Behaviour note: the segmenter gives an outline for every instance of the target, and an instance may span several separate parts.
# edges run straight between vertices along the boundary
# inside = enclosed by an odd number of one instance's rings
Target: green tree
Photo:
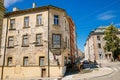
[[[105,34],[104,39],[106,42],[104,47],[105,51],[109,51],[113,53],[113,58],[116,59],[120,53],[120,40],[118,36],[116,35],[120,33],[119,32],[117,28],[115,26],[111,25],[109,26],[105,29]]]

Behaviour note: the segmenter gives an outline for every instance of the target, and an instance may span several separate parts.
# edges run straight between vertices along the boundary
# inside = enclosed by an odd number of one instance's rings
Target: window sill
[[[60,26],[59,24],[53,24],[53,26],[57,27],[61,27]]]
[[[45,65],[38,65],[41,67],[45,67]]]
[[[14,48],[14,46],[8,46],[10,47],[6,47],[9,48]]]
[[[59,47],[52,47],[52,49],[61,49],[61,47],[57,48]]]
[[[17,29],[9,29],[10,31],[15,30]]]
[[[5,66],[8,67],[16,67],[14,66]]]
[[[35,47],[43,46],[43,44],[36,44]]]
[[[30,28],[30,26],[26,26],[26,28],[24,25],[23,29]]]
[[[21,67],[31,67],[28,65],[24,65]]]
[[[22,45],[22,47],[29,47],[29,45]]]
[[[44,26],[43,25],[43,24],[37,24],[36,27]]]

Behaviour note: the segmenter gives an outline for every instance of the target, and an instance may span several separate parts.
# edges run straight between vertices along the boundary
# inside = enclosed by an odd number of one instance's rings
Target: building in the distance
[[[74,66],[74,64],[78,56],[77,51],[76,38],[76,28],[74,23],[72,19],[68,16],[67,18],[69,22],[70,36],[70,51],[71,49],[69,56],[70,63],[72,66],[73,68]]]
[[[112,57],[112,53],[111,52],[107,52],[104,50],[105,40],[102,38],[106,35],[104,33],[107,26],[106,27],[104,26],[100,27],[99,27],[92,31],[90,33],[87,39],[84,47],[85,53],[85,59],[88,59],[92,61],[96,60],[100,62],[103,61],[112,61],[110,60],[114,57]],[[118,36],[119,37],[120,37],[119,33]]]
[[[50,6],[36,7],[35,3],[33,3],[33,8],[25,10],[20,10],[16,8],[13,8],[13,12],[9,12],[5,14],[3,22],[3,26],[2,45],[1,53],[2,57],[5,53],[5,57],[1,58],[0,59],[1,63],[5,63],[3,70],[3,78],[12,79],[14,79],[33,78],[50,77],[54,77],[63,76],[66,70],[66,64],[68,63],[69,59],[68,57],[70,53],[70,33],[68,16],[65,10],[54,6],[48,5]],[[0,64],[1,67],[2,64]],[[75,42],[73,45],[74,46]]]
[[[80,60],[84,58],[85,56],[84,57],[84,52],[82,52],[79,48],[78,51],[78,56]]]

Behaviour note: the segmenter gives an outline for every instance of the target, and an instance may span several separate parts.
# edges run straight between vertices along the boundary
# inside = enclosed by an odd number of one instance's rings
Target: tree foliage
[[[117,28],[115,26],[111,25],[109,26],[105,29],[105,34],[104,39],[106,42],[104,47],[105,51],[110,51],[114,54],[113,55],[114,58],[120,54],[120,38],[116,35],[120,33],[119,32]]]

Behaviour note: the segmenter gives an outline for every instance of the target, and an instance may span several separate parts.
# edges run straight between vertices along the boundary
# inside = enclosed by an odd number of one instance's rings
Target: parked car
[[[94,68],[98,68],[98,65],[96,61],[92,62],[93,61],[84,60],[83,63],[83,69],[89,68],[93,69]]]

